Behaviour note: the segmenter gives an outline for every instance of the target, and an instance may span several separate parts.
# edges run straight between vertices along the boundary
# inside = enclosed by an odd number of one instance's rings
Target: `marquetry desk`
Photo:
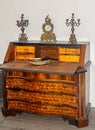
[[[68,120],[69,123],[77,126],[78,127],[82,127],[87,126],[89,121],[88,117],[89,109],[90,111],[89,94],[89,79],[90,75],[89,71],[90,65],[89,52],[90,48],[89,47],[89,43],[83,43],[71,44],[64,42],[54,42],[48,43],[36,41],[29,41],[27,42],[10,42],[4,59],[4,63],[0,67],[2,69],[3,89],[3,98],[4,104],[2,108],[2,112],[4,116],[14,116],[18,113],[25,112],[40,114],[45,115],[56,115],[61,116],[64,120]],[[49,64],[37,66],[32,64],[28,62],[28,58],[40,57],[44,57],[47,56],[51,58],[51,60]]]

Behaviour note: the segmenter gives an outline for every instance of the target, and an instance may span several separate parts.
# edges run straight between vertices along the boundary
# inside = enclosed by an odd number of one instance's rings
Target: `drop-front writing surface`
[[[16,115],[16,113],[20,113],[23,111],[39,114],[48,115],[57,115],[62,116],[64,120],[67,119],[71,125],[72,124],[73,124],[79,127],[83,127],[88,125],[88,116],[87,118],[89,107],[89,98],[86,93],[89,91],[89,84],[85,87],[86,82],[86,78],[89,72],[89,63],[90,65],[89,56],[89,43],[72,44],[64,43],[66,42],[47,43],[37,42],[31,41],[26,43],[12,42],[11,42],[5,56],[4,63],[1,67],[3,71],[3,85],[4,105],[2,111],[4,116]],[[45,65],[37,66],[33,65],[27,61],[28,58],[35,57],[44,57],[47,56],[52,58],[52,59],[50,63]]]

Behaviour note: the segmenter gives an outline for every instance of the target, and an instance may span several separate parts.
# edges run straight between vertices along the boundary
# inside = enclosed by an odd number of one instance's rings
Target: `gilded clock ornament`
[[[44,32],[41,36],[41,41],[51,42],[52,41],[56,41],[56,37],[54,33],[53,32],[54,27],[52,23],[51,22],[51,18],[50,20],[49,15],[47,15],[45,19],[45,22],[42,26],[43,32]]]

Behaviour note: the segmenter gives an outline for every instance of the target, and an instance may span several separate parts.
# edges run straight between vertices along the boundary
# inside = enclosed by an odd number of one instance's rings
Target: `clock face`
[[[52,30],[52,27],[50,25],[46,25],[45,28],[46,31],[48,32]]]

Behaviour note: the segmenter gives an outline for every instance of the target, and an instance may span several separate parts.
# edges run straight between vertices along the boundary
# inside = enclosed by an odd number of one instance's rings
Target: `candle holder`
[[[25,30],[25,26],[26,28],[29,24],[29,21],[28,20],[24,20],[24,14],[21,14],[21,21],[17,20],[17,25],[21,30],[22,33],[20,34],[18,39],[20,40],[18,41],[27,41],[28,37],[27,36],[24,32]]]
[[[67,26],[71,26],[71,32],[69,40],[69,42],[73,43],[77,43],[77,41],[74,33],[75,29],[74,27],[76,26],[77,28],[80,24],[80,18],[79,20],[78,18],[76,23],[74,16],[74,13],[72,13],[72,16],[70,22],[69,19],[66,19],[66,24]]]

